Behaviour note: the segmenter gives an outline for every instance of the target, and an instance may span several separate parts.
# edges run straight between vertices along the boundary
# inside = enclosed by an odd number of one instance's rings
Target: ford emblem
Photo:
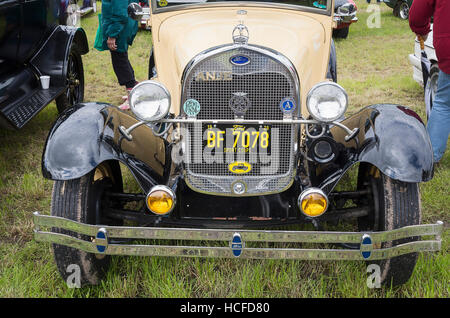
[[[230,58],[230,63],[237,66],[242,66],[246,65],[250,63],[250,58],[244,55],[235,55]]]
[[[234,233],[232,240],[230,243],[230,246],[232,250],[232,252],[235,257],[239,257],[242,253],[243,247],[244,249],[244,244],[242,240],[241,235],[238,233]]]

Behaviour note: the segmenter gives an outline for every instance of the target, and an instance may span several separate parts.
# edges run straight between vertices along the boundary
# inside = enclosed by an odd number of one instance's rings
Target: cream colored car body
[[[332,15],[308,12],[310,8],[303,8],[307,11],[301,11],[301,7],[291,8],[287,6],[270,3],[228,2],[230,3],[205,3],[199,6],[157,13],[152,12],[151,19],[153,42],[153,50],[158,74],[156,80],[162,83],[169,91],[172,97],[171,112],[175,114],[180,114],[181,86],[183,71],[191,60],[197,55],[203,51],[213,47],[233,43],[232,32],[236,25],[243,23],[249,30],[249,45],[257,45],[266,47],[281,53],[291,61],[295,67],[299,77],[302,114],[306,114],[306,96],[312,86],[326,79],[332,33],[333,22]],[[238,10],[245,10],[245,14],[239,14]],[[334,8],[334,0],[330,7]]]

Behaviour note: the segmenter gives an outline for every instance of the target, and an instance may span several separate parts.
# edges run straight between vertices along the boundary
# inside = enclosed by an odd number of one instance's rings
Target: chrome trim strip
[[[409,226],[385,232],[328,232],[306,231],[271,231],[171,228],[130,227],[90,225],[59,217],[41,215],[35,211],[33,218],[35,227],[34,236],[37,241],[54,243],[73,247],[91,253],[113,255],[168,256],[235,257],[229,247],[186,246],[166,245],[138,245],[108,244],[105,253],[98,252],[96,242],[86,241],[63,234],[41,231],[39,227],[55,227],[62,228],[90,236],[95,236],[100,230],[108,233],[108,238],[120,238],[170,240],[229,241],[238,233],[242,238],[242,243],[249,242],[317,243],[360,243],[364,236],[370,235],[374,247],[383,242],[418,236],[431,235],[436,236],[436,240],[418,241],[407,243],[384,249],[373,249],[370,256],[371,260],[388,258],[414,252],[429,251],[436,251],[441,249],[441,236],[443,229],[443,223],[439,221],[435,224]],[[282,258],[303,259],[341,259],[364,260],[361,252],[365,247],[360,250],[326,249],[249,248],[243,247],[241,258],[271,258],[278,259]]]
[[[340,122],[339,121],[335,121],[328,123],[321,122],[313,119],[314,120],[296,119],[288,118],[281,120],[258,120],[236,119],[206,119],[184,118],[176,118],[174,119],[164,119],[156,121],[158,123],[166,123],[197,124],[207,123],[220,124],[255,124],[259,125],[270,124],[284,124],[288,125],[305,124],[307,125],[312,124],[322,125],[325,124],[332,124],[346,131],[348,135],[344,139],[348,141],[354,137],[359,131],[359,128],[355,128],[351,130]],[[155,122],[146,122],[142,121],[136,123],[128,128],[128,129],[123,126],[119,126],[119,130],[128,140],[132,140],[131,132],[133,130],[141,125],[149,123],[150,124]],[[311,138],[317,138],[320,136],[308,136]]]
[[[236,1],[230,2],[219,2],[196,4],[191,4],[179,5],[171,7],[163,8],[158,8],[155,0],[151,1],[152,10],[152,14],[155,14],[175,11],[201,9],[210,8],[214,8],[227,7],[225,8],[234,7],[240,9],[243,7],[259,7],[275,9],[284,9],[318,14],[330,16],[335,12],[332,9],[332,1],[328,1],[326,10],[321,9],[296,5],[285,4],[279,3],[255,2]]]
[[[198,124],[208,123],[219,124],[256,124],[254,125],[263,124],[285,124],[289,125],[302,124],[322,124],[324,123],[314,120],[294,119],[272,120],[260,120],[238,119],[210,119],[180,118],[173,119],[164,119],[157,122],[170,123]]]

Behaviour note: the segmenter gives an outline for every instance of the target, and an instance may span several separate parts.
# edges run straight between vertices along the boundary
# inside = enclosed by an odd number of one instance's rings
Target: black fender
[[[95,103],[81,103],[63,112],[55,122],[48,135],[44,149],[42,160],[42,172],[44,177],[54,180],[66,180],[78,178],[88,173],[104,161],[119,159],[119,155],[117,151],[107,143],[103,142],[101,137],[103,133],[107,134],[112,132],[105,131],[106,114],[101,111],[107,106],[107,104]]]
[[[340,122],[351,129],[358,128],[359,132],[355,138],[349,141],[345,141],[346,132],[339,127],[335,126],[330,129],[331,134],[336,142],[343,146],[337,161],[333,164],[336,166],[333,172],[319,174],[317,182],[328,192],[332,190],[339,180],[351,166],[359,162],[364,162],[374,165],[383,173],[393,179],[412,183],[425,182],[431,180],[433,176],[433,157],[431,143],[425,126],[419,115],[412,110],[404,106],[389,104],[377,104],[365,108],[356,114]],[[330,171],[328,168],[322,171]]]
[[[145,162],[122,150],[121,144],[124,139],[119,132],[117,123],[119,119],[117,107],[103,103],[80,103],[64,111],[53,124],[46,141],[42,158],[42,173],[45,178],[53,180],[68,180],[80,178],[88,173],[104,162],[121,162],[127,166],[145,193],[148,192],[153,185],[164,183],[163,177],[159,175]],[[117,163],[112,165],[118,167]],[[149,132],[153,136],[149,127]]]
[[[89,52],[89,48],[86,34],[82,28],[78,28],[59,25],[53,30],[51,34],[35,55],[31,58],[30,63],[39,74],[40,75],[50,75],[51,77],[52,85],[62,87],[66,85],[67,63],[72,44],[76,44],[80,54],[82,55]]]

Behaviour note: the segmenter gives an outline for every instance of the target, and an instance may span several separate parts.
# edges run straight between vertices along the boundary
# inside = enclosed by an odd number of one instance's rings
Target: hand
[[[420,42],[421,37],[425,43],[426,39],[427,41],[428,35],[429,34],[422,35],[416,34],[418,39],[419,39]]]
[[[107,41],[107,45],[110,50],[113,51],[117,50],[116,39],[117,38],[114,38],[108,37]]]

